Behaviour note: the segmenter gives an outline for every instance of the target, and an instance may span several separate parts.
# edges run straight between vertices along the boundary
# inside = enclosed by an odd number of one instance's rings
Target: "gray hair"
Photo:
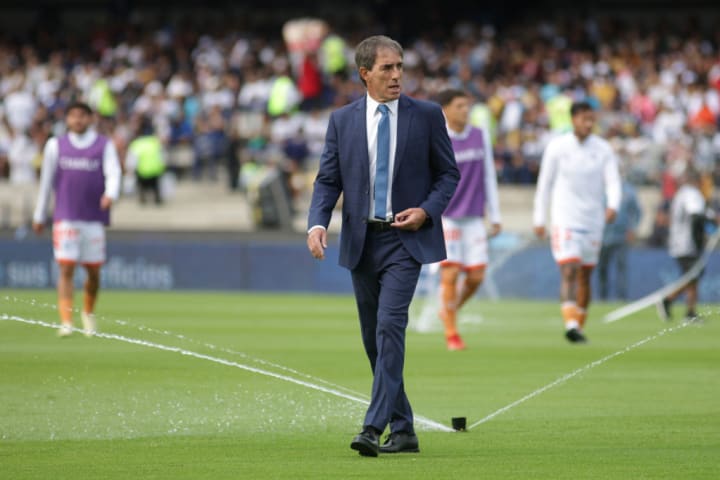
[[[386,48],[394,50],[403,58],[403,48],[398,42],[384,35],[376,35],[365,39],[357,45],[355,55],[355,62],[358,69],[363,68],[371,70],[375,63],[378,50],[382,48]],[[361,80],[365,86],[366,84],[361,76]]]

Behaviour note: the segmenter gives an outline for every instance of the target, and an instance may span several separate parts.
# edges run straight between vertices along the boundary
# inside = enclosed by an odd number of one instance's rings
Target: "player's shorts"
[[[465,270],[471,270],[483,267],[488,263],[488,254],[487,235],[483,217],[448,218],[442,217],[447,254],[447,259],[441,262],[441,266],[448,266],[452,265],[459,266]]]
[[[578,262],[585,266],[593,266],[597,264],[601,247],[602,239],[602,231],[577,228],[569,228],[556,226],[552,226],[551,235],[551,246],[553,257],[558,264],[562,264]]]
[[[677,264],[678,264],[681,270],[682,274],[687,273],[695,264],[699,260],[699,256],[691,255],[693,256],[688,256],[676,257]],[[704,273],[705,269],[703,267],[696,278],[700,278]]]
[[[55,259],[58,263],[80,263],[84,265],[100,265],[105,262],[106,254],[106,242],[104,225],[100,222],[72,221],[61,220],[53,224],[53,247]]]

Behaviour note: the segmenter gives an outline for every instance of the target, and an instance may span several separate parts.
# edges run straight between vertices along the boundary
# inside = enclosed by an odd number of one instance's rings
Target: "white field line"
[[[96,332],[93,336],[105,339],[113,340],[179,354],[240,369],[291,383],[365,405],[369,404],[368,400],[338,390],[277,373],[217,357],[204,354],[176,347],[110,333]],[[20,317],[4,314],[0,314],[0,320],[14,321],[32,325],[55,329],[59,329],[60,325],[37,320],[27,319]],[[416,422],[433,429],[452,433],[453,429],[435,421],[416,414]],[[82,329],[72,328],[75,332],[85,333]]]
[[[676,326],[663,329],[659,332],[632,344],[622,349],[590,363],[567,374],[544,386],[505,406],[486,416],[468,427],[469,430],[478,426],[533,398],[548,390],[565,382],[576,376],[604,363],[616,357],[632,350],[664,335],[681,329],[691,324],[693,322],[685,322]]]

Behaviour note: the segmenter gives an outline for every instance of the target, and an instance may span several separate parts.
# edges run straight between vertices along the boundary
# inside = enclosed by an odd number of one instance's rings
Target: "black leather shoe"
[[[415,453],[420,452],[418,438],[414,433],[400,432],[392,432],[387,438],[384,444],[378,449],[383,453]]]
[[[379,435],[371,428],[365,428],[362,432],[355,436],[350,446],[352,450],[357,450],[361,456],[377,457],[379,450]]]
[[[571,328],[566,331],[565,335],[568,340],[573,343],[586,343],[587,341],[586,337],[577,329]]]

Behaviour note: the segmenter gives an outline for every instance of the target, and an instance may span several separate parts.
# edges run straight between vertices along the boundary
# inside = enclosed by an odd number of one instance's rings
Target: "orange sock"
[[[580,327],[578,308],[575,302],[564,302],[561,306],[561,311],[565,325],[566,329],[576,328]]]
[[[72,299],[66,299],[62,298],[58,300],[58,308],[61,321],[64,324],[72,324],[73,320],[73,313],[72,311],[73,303]]]
[[[441,301],[442,305],[440,311],[440,316],[444,324],[446,337],[449,337],[457,335],[456,321],[457,313],[457,293],[455,284],[450,282],[441,282]]]
[[[577,311],[578,315],[577,317],[579,325],[581,329],[584,328],[587,316],[587,312],[585,309],[577,307]]]
[[[93,313],[94,311],[94,306],[96,302],[96,295],[92,295],[87,293],[85,293],[84,299],[84,303],[83,312],[88,313]]]

